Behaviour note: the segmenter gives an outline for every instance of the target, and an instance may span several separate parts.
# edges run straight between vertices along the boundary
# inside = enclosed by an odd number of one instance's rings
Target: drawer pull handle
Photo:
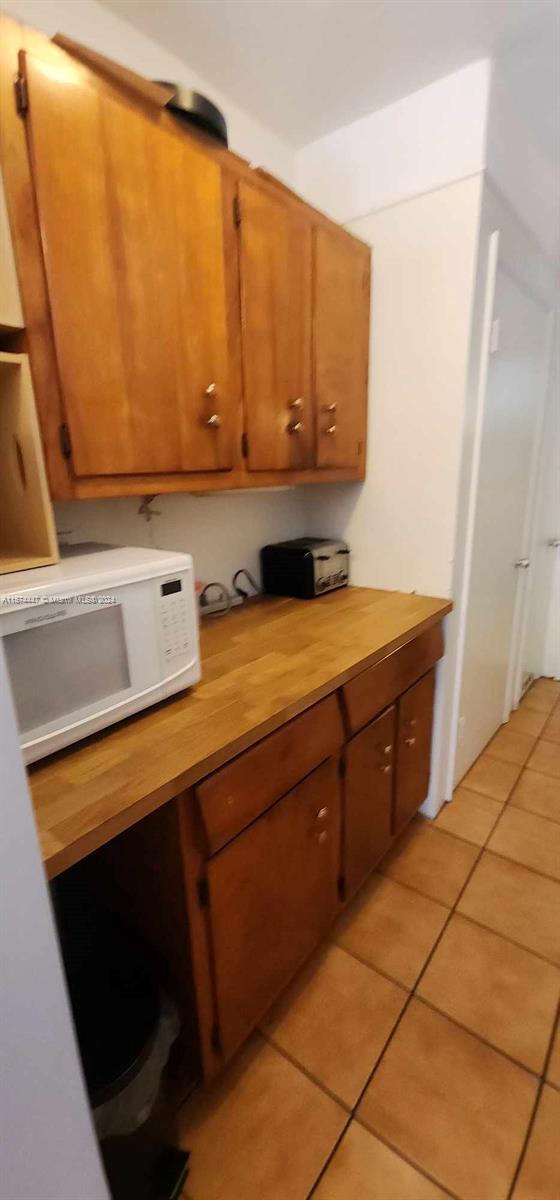
[[[413,728],[416,727],[417,723],[417,719],[415,718],[411,718],[406,720],[405,720],[404,724],[409,728]]]
[[[323,406],[323,411],[329,413],[336,413],[337,409],[337,404],[334,402]]]
[[[316,815],[316,820],[320,822],[324,822],[328,816],[328,808],[325,806],[319,809]]]
[[[391,774],[392,770],[392,766],[389,764],[383,764],[385,765],[381,765],[379,769],[382,773],[387,775]]]
[[[333,436],[336,432],[336,424],[333,424],[329,426],[323,431],[327,435]]]
[[[390,755],[393,749],[392,744],[388,744],[383,747],[383,754],[386,756]]]
[[[221,424],[221,419],[218,413],[214,413],[207,419],[206,424],[207,426],[214,429],[218,429]]]
[[[412,746],[416,744],[416,737],[412,736],[412,737],[405,738],[405,744],[408,746]]]
[[[301,397],[297,397],[289,402],[289,408],[297,410],[301,410],[303,407],[303,400]]]
[[[289,434],[298,434],[302,432],[304,427],[302,422],[298,420],[291,422],[287,425],[286,430]]]
[[[215,382],[211,382],[205,389],[205,395],[208,397],[212,397],[216,395],[217,389]]]
[[[324,844],[327,840],[328,834],[326,830],[322,830],[319,834],[317,838],[318,844],[320,845]]]

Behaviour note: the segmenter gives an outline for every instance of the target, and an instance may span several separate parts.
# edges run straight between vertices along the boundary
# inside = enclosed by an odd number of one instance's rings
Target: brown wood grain
[[[351,738],[345,749],[346,767],[344,781],[342,872],[346,900],[352,896],[389,848],[392,840],[392,820],[396,751],[396,710],[393,705],[389,710]]]
[[[338,907],[337,883],[339,866],[340,809],[340,785],[337,759],[329,759],[212,859],[208,865],[209,902],[211,918],[211,951],[214,969],[221,1046],[225,1059],[231,1055],[262,1017],[293,974],[325,934],[332,923]]]
[[[230,377],[222,199],[220,167],[185,139],[161,129],[141,111],[108,95],[95,78],[60,77],[44,62],[27,54],[25,64],[30,107],[26,121],[40,221],[58,361],[72,441],[72,463],[77,475],[221,469],[233,466],[235,418],[239,397]],[[204,394],[213,383],[214,395]]]
[[[427,796],[430,776],[432,731],[435,690],[435,670],[432,669],[400,698],[398,706],[398,736],[396,770],[397,776],[393,829],[396,835],[414,815]]]
[[[168,111],[136,91],[127,75],[83,47],[72,46],[72,55],[39,33],[3,16],[0,56],[1,149],[9,215],[14,240],[26,328],[24,347],[29,350],[51,494],[54,499],[81,498],[166,492],[201,492],[236,488],[363,479],[365,470],[364,453],[349,466],[314,466],[314,444],[290,450],[291,465],[251,471],[241,456],[243,409],[241,402],[237,231],[231,229],[231,192],[240,182],[288,212],[295,226],[335,231],[339,243],[368,249],[291,191],[286,185],[195,130],[185,130]],[[79,426],[73,395],[61,388],[36,202],[27,149],[26,131],[30,122],[16,114],[13,89],[20,50],[29,53],[47,69],[53,83],[80,91],[93,88],[103,113],[120,112],[122,126],[141,121],[146,140],[153,140],[160,131],[166,144],[174,143],[173,159],[195,153],[222,176],[223,232],[225,263],[225,317],[220,295],[218,325],[228,338],[228,377],[224,384],[220,379],[207,380],[206,368],[201,368],[202,384],[192,370],[190,390],[184,382],[183,367],[191,368],[200,351],[197,339],[186,335],[176,349],[187,410],[159,426],[149,404],[135,414],[119,395],[102,422]],[[169,328],[163,325],[159,309],[167,311],[170,302],[158,285],[150,319],[135,275],[129,276],[127,297],[133,302],[134,320],[121,313],[116,342],[127,346],[126,364],[115,363],[115,338],[106,341],[96,335],[97,319],[86,332],[86,344],[97,346],[96,379],[107,350],[106,374],[112,367],[125,382],[154,380],[159,389],[153,405],[163,404],[171,389],[170,379],[161,368],[161,347],[169,344]],[[222,425],[212,427],[213,438],[204,423],[212,413],[205,408],[193,433],[192,392],[198,404],[207,382],[219,382]],[[59,427],[65,421],[78,436],[77,467],[62,454]],[[139,224],[149,229],[144,252],[154,248],[148,212],[139,213],[136,201],[136,217],[120,249],[123,254]],[[60,133],[69,117],[62,112],[60,127],[50,131],[57,162],[60,156]],[[315,400],[310,396],[306,435],[316,433]],[[138,169],[138,137],[124,147]],[[104,441],[101,467],[92,463],[100,438]],[[169,455],[178,459],[176,470],[157,465]],[[212,286],[212,271],[200,275],[202,290]],[[72,309],[65,309],[71,324],[80,309],[75,296]],[[72,150],[77,174],[85,158]],[[149,450],[150,459],[144,471],[136,465]],[[153,172],[147,167],[145,175],[153,196]],[[95,316],[103,326],[104,313],[98,304]],[[210,334],[217,333],[210,313]],[[174,437],[179,425],[183,442]],[[118,422],[127,424],[124,438]],[[203,349],[209,345],[203,329]],[[219,361],[211,374],[219,375]],[[84,442],[80,459],[80,433]]]
[[[407,594],[349,587],[309,602],[265,597],[201,628],[203,680],[196,688],[30,768],[31,793],[47,871],[52,877],[236,756],[395,649],[440,622],[452,606],[450,601]]]
[[[242,336],[246,424],[249,438],[248,466],[253,471],[301,468],[314,464],[314,430],[311,388],[311,273],[312,233],[310,221],[300,209],[279,198],[269,196],[259,187],[240,181],[239,188],[241,222],[240,249],[242,314]]]
[[[316,704],[197,785],[195,790],[206,835],[209,854],[213,854],[325,759],[333,755],[342,746],[343,732],[340,709],[335,696],[330,696]]]
[[[362,672],[343,688],[343,698],[348,728],[352,732],[357,731],[390,704],[428,670],[445,652],[441,625],[425,631],[422,636],[400,648],[387,654],[374,670]]]
[[[72,39],[61,33],[57,33],[52,37],[52,42],[112,82],[133,93],[136,98],[162,108],[176,95],[176,87],[148,80],[111,59]]]
[[[321,467],[359,467],[365,457],[368,402],[368,368],[369,350],[371,249],[342,235],[338,229],[328,229],[321,226],[314,229],[314,284],[313,301],[314,387],[317,412],[317,464]]]
[[[73,481],[67,460],[62,456],[59,438],[60,423],[65,420],[53,338],[48,295],[33,183],[27,151],[25,122],[16,111],[14,84],[19,68],[19,52],[23,47],[50,46],[48,40],[0,13],[0,146],[6,201],[15,256],[25,327],[25,348],[29,353],[35,398],[51,494],[62,501],[73,496]]]

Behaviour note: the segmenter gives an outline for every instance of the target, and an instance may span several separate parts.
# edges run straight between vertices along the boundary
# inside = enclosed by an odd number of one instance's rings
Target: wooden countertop
[[[350,587],[310,601],[267,597],[251,602],[220,619],[206,619],[201,630],[203,680],[194,689],[131,718],[30,768],[29,781],[47,875],[54,877],[219,766],[406,641],[436,623],[451,610],[452,602],[423,596]]]

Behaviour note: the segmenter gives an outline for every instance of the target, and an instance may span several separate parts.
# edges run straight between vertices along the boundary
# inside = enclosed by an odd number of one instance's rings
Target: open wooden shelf
[[[27,355],[0,351],[0,574],[53,564],[59,559],[54,520],[47,482],[30,372]]]

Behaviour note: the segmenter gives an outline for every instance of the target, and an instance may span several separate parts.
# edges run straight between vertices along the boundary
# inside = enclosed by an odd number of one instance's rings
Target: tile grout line
[[[410,1006],[412,999],[416,997],[416,991],[444,935],[462,897],[482,857],[489,839],[492,835],[502,815],[501,811],[497,817],[477,855],[456,897],[454,904],[449,910],[446,920],[434,944],[393,1028],[364,1086],[352,1111],[350,1118],[340,1136],[333,1147],[331,1152],[307,1197],[310,1200],[339,1146],[358,1110],[362,1100],[382,1062],[395,1034]],[[420,1165],[413,1163],[415,1169],[449,1193],[449,1189],[446,1184],[427,1175]],[[521,773],[521,767],[519,773],[508,794],[504,804],[507,804]],[[377,1130],[368,1130],[377,1137]],[[394,1151],[402,1158],[400,1150]],[[491,1047],[498,1053],[495,1047]]]
[[[526,1156],[546,1082],[546,1076],[552,1052],[557,1025],[560,1018],[560,1001],[557,1006],[556,1016],[552,1026],[552,1031],[546,1056],[543,1071],[539,1081],[532,1110],[511,1185],[507,1195],[507,1200],[513,1200],[515,1190]]]
[[[455,1017],[451,1015],[444,1009],[439,1007],[436,1003],[419,993],[414,995],[417,1001],[440,1015],[444,1016],[449,1022],[473,1037],[493,1051],[498,1053],[514,1065],[527,1073],[540,1082],[542,1077],[540,1072],[528,1066],[520,1060],[515,1058],[505,1050],[495,1045],[482,1035],[474,1031]]]
[[[526,767],[526,764],[511,764],[519,767],[517,776],[507,794],[505,800],[501,802],[502,807],[489,831],[485,840],[479,847],[478,853],[466,878],[456,897],[453,905],[449,910],[446,920],[431,950],[426,959],[423,967],[419,974],[413,987],[410,991],[406,1002],[367,1080],[360,1094],[349,1119],[332,1149],[331,1153],[326,1161],[311,1190],[308,1195],[308,1200],[310,1200],[317,1187],[320,1180],[324,1175],[353,1119],[358,1119],[357,1112],[364,1095],[377,1071],[397,1030],[407,1011],[413,998],[426,1003],[417,991],[419,985],[449,925],[452,918],[456,913],[466,919],[472,919],[458,912],[458,905],[469,883],[485,852],[494,853],[486,849],[490,839],[494,833]],[[539,1075],[515,1060],[471,1031],[465,1030],[482,1043],[490,1047],[495,1052],[500,1054],[515,1065],[524,1070],[538,1080],[535,1107],[529,1120],[527,1132],[516,1167],[512,1184],[507,1198],[510,1200],[512,1190],[515,1184],[533,1123],[538,1101],[544,1085],[545,1074]],[[546,1072],[551,1051],[556,1028],[556,1021],[553,1021],[552,1030],[548,1053],[544,1062],[543,1072]],[[416,1163],[411,1163],[424,1177],[449,1191],[444,1184],[431,1177]],[[434,1010],[460,1028],[465,1028],[441,1011],[434,1006]],[[429,897],[418,889],[412,887],[408,889],[433,901],[434,897]],[[504,936],[476,921],[474,923],[500,937]],[[554,963],[540,955],[536,955],[540,960],[557,967]],[[404,1161],[408,1161],[397,1148],[390,1146]],[[457,836],[442,829],[437,831],[451,837]],[[512,943],[522,949],[528,949],[513,941]],[[379,1137],[377,1131],[369,1130],[374,1136]],[[469,843],[464,839],[458,838],[465,843],[472,846],[474,843]],[[505,942],[513,940],[504,937]],[[496,857],[505,858],[505,856],[495,855]],[[407,883],[400,886],[410,887]],[[485,795],[482,793],[474,793],[478,795]],[[542,873],[532,871],[537,875]],[[505,861],[514,861],[506,858]],[[382,876],[387,879],[391,876]],[[540,740],[536,738],[535,744]],[[489,799],[495,799],[492,797],[485,797]],[[551,878],[547,876],[540,876],[546,878]],[[442,904],[441,900],[436,902]],[[534,953],[532,950],[527,952]],[[377,872],[382,875],[381,871]]]

